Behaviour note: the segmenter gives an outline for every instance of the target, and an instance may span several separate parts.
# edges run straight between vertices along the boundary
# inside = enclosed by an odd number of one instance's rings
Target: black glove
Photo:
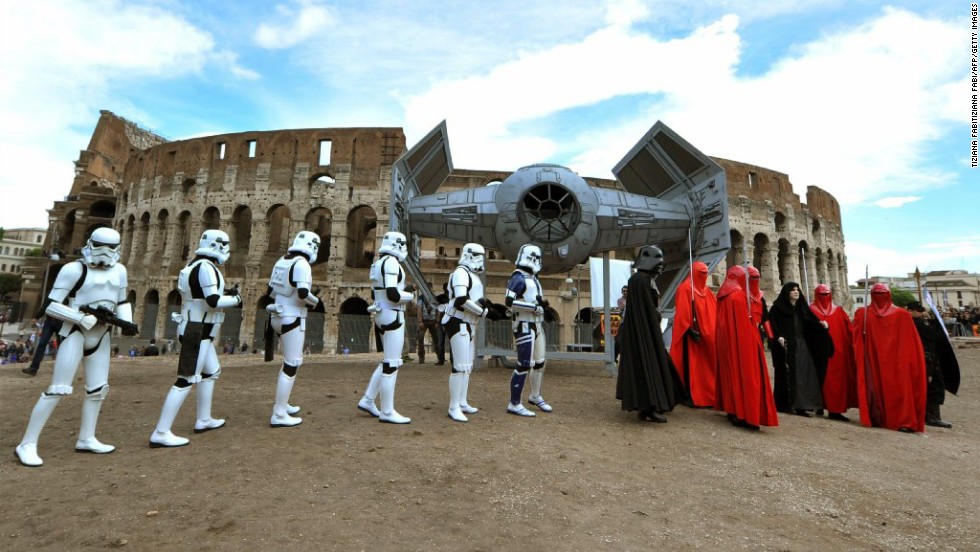
[[[232,288],[226,288],[223,294],[227,296],[240,296],[240,291],[239,284],[236,283]]]
[[[322,290],[319,286],[315,286],[310,290],[310,294],[319,297],[320,294]]]
[[[543,309],[547,310],[550,305],[549,301],[548,301],[541,296],[537,296],[537,302],[542,308]]]
[[[488,301],[486,305],[482,305],[487,309],[486,319],[493,321],[496,321],[509,319],[510,315],[507,308],[503,305],[492,303]]]
[[[415,288],[414,284],[410,283],[406,283],[404,290],[405,292],[412,293],[414,292],[416,288]]]
[[[701,333],[693,327],[688,330],[688,333],[692,340],[699,343],[701,340]]]

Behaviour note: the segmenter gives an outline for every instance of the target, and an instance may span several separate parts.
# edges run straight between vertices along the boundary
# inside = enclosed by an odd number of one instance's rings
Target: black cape
[[[791,288],[800,286],[792,282],[786,284],[768,312],[768,319],[774,335],[769,344],[773,364],[774,382],[774,399],[777,409],[784,412],[792,408],[814,409],[822,407],[822,388],[829,359],[834,355],[834,346],[829,334],[809,307],[806,300],[801,293],[795,304],[790,303],[788,295]],[[799,390],[798,385],[807,385],[799,380],[803,367],[798,367],[797,355],[809,353],[816,375],[816,389]],[[815,395],[814,401],[821,404],[796,404],[796,399],[801,395]],[[797,342],[796,324],[801,324],[804,346]],[[777,342],[780,336],[786,340],[785,348]]]
[[[672,410],[675,405],[685,399],[685,394],[674,366],[666,350],[661,329],[661,315],[659,309],[659,294],[653,286],[653,278],[649,273],[637,272],[628,281],[628,296],[624,317],[620,324],[617,336],[621,346],[616,393],[616,398],[622,401],[622,409],[627,411],[651,409],[659,413]]]
[[[927,362],[927,368],[933,369],[934,364],[939,370],[945,390],[954,395],[958,392],[961,377],[959,365],[950,341],[934,319],[924,320],[915,316],[914,321],[922,343]]]

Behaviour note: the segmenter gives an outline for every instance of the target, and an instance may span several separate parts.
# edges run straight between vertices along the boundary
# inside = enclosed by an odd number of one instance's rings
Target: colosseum
[[[193,255],[201,232],[218,227],[231,235],[232,253],[224,271],[230,285],[239,284],[246,308],[230,310],[221,331],[222,343],[258,346],[265,321],[266,283],[273,264],[285,251],[293,235],[304,228],[317,232],[323,245],[314,266],[314,282],[321,287],[326,311],[308,319],[307,344],[311,351],[370,350],[369,286],[367,274],[378,240],[387,228],[391,166],[407,148],[402,128],[327,128],[241,132],[171,142],[109,111],[102,111],[87,149],[81,150],[69,194],[49,210],[49,226],[44,249],[62,253],[55,263],[41,256],[28,259],[22,302],[28,314],[40,309],[43,286],[49,290],[62,263],[75,259],[93,229],[107,225],[117,229],[123,237],[122,260],[129,272],[129,294],[142,338],[174,338],[177,330],[169,315],[179,309],[180,297],[174,287],[177,273]],[[794,192],[787,174],[734,161],[715,159],[727,172],[732,244],[726,263],[741,263],[747,256],[762,272],[762,287],[772,299],[785,281],[829,283],[839,304],[848,304],[847,267],[839,205],[834,197],[817,187],[809,186],[805,203]],[[592,339],[588,265],[581,265],[571,272],[541,278],[557,321],[548,328],[549,348],[559,351]],[[456,263],[461,244],[424,239],[421,255],[423,272],[429,282],[441,283]],[[507,177],[509,171],[454,169],[444,187],[451,189],[479,186]],[[485,280],[489,296],[500,296],[514,265],[491,250]],[[593,185],[617,187],[614,180],[587,178]],[[715,287],[721,283],[724,262],[712,276]],[[632,258],[633,251],[615,251],[612,258]]]

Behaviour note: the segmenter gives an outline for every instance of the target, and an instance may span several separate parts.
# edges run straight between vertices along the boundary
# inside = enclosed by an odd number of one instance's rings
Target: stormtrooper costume
[[[374,303],[377,310],[375,317],[375,333],[383,349],[383,361],[375,368],[364,395],[358,403],[358,408],[378,418],[380,422],[399,424],[411,423],[411,419],[401,415],[394,409],[394,398],[398,369],[401,365],[405,330],[404,310],[406,304],[412,301],[414,286],[406,283],[406,276],[401,264],[407,258],[407,240],[401,232],[387,232],[383,237],[378,252],[380,257],[371,265],[370,274]],[[380,395],[380,410],[375,404],[375,398]]]
[[[270,423],[271,427],[292,427],[302,423],[302,418],[294,417],[301,409],[288,403],[295,379],[297,370],[303,361],[303,350],[305,335],[305,324],[308,311],[323,307],[321,300],[311,292],[312,282],[312,269],[310,263],[315,262],[320,244],[318,235],[309,231],[301,231],[296,236],[286,255],[279,259],[274,266],[268,286],[268,294],[274,297],[275,302],[267,307],[271,314],[271,327],[281,338],[283,353],[283,364],[279,373],[274,405]]]
[[[84,386],[86,395],[83,401],[79,434],[75,447],[76,451],[102,454],[114,451],[114,446],[101,443],[94,435],[100,410],[108,391],[108,375],[110,359],[110,325],[101,322],[94,316],[80,311],[80,307],[105,308],[113,312],[116,318],[132,323],[132,305],[126,301],[128,280],[126,268],[118,263],[120,248],[120,234],[111,228],[104,227],[94,230],[81,252],[83,259],[67,263],[60,271],[49,295],[50,303],[46,310],[47,316],[63,321],[61,345],[54,366],[51,385],[42,393],[33,410],[22,441],[16,448],[16,454],[21,463],[28,466],[39,466],[44,463],[37,453],[37,444],[40,433],[61,398],[74,392],[72,386],[79,363],[84,363]]]
[[[450,396],[448,416],[457,422],[468,422],[467,414],[475,414],[479,409],[468,404],[467,394],[475,353],[474,335],[478,325],[483,318],[487,317],[490,310],[484,297],[484,286],[478,274],[484,271],[485,250],[483,246],[475,243],[468,243],[463,247],[458,267],[451,273],[448,284],[449,300],[442,323],[451,348],[452,369],[449,378],[449,388]]]
[[[190,440],[173,434],[171,430],[174,421],[193,384],[197,386],[197,416],[194,432],[199,433],[222,427],[226,420],[211,418],[211,407],[215,383],[221,370],[214,344],[219,335],[224,316],[223,308],[241,308],[242,300],[238,293],[226,294],[225,281],[218,267],[227,261],[231,249],[228,234],[218,230],[206,230],[201,237],[195,258],[178,274],[177,287],[182,299],[182,305],[178,328],[178,339],[182,345],[178,362],[178,378],[167,394],[155,431],[150,435],[150,447],[176,447],[188,444]]]
[[[554,409],[541,397],[541,387],[545,365],[545,352],[546,344],[543,324],[545,309],[549,304],[542,297],[542,289],[536,274],[540,271],[542,255],[540,248],[532,244],[525,244],[519,250],[515,264],[517,268],[508,282],[506,292],[505,305],[514,312],[513,330],[519,365],[513,373],[511,381],[511,398],[507,408],[508,413],[532,418],[536,414],[522,405],[522,396],[524,385],[530,371],[531,388],[528,402],[544,412],[550,412]]]

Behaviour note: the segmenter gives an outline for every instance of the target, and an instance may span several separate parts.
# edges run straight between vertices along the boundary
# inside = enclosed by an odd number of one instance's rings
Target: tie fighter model
[[[393,165],[390,228],[404,233],[412,243],[406,267],[421,290],[433,301],[432,290],[426,289],[419,265],[420,237],[429,237],[465,243],[471,241],[502,252],[505,258],[513,260],[522,244],[534,243],[543,250],[542,273],[564,273],[599,252],[656,244],[663,250],[667,266],[659,281],[662,291],[661,308],[672,316],[674,295],[692,259],[707,263],[710,271],[723,259],[730,246],[726,176],[722,168],[662,123],[658,121],[612,170],[623,190],[591,186],[571,169],[555,164],[537,164],[520,168],[501,182],[470,189],[438,191],[453,169],[445,120],[408,151]]]

